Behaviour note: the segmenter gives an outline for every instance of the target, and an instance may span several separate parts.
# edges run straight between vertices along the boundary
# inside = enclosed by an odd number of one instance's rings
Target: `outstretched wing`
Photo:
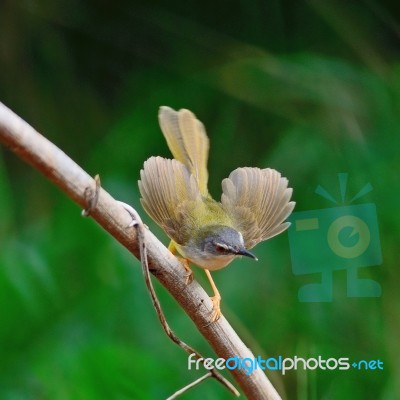
[[[191,220],[195,207],[202,203],[200,193],[195,179],[181,162],[160,157],[151,157],[144,164],[143,170],[140,171],[141,179],[139,182],[139,189],[142,197],[141,202],[145,210],[151,217],[168,235],[172,239],[179,244],[183,243],[187,240],[193,225]]]
[[[242,233],[246,248],[250,249],[260,242],[268,239],[282,232],[288,228],[290,224],[289,222],[284,222],[293,210],[295,203],[290,201],[292,193],[292,189],[287,187],[288,180],[275,170],[267,168],[268,169],[250,168],[247,167],[234,170],[222,183],[223,192],[221,201],[224,209],[234,221],[235,228]]]
[[[169,107],[161,106],[159,112],[159,123],[168,145],[175,159],[179,161],[185,165],[196,180],[200,191],[205,197],[208,193],[207,188],[208,175],[207,168],[207,163],[209,147],[209,141],[204,126],[191,111],[184,109],[176,111]]]

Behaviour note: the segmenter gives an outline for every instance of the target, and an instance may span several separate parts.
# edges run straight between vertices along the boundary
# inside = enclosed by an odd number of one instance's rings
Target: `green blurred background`
[[[275,167],[290,179],[298,211],[327,208],[333,205],[313,192],[319,184],[339,198],[337,172],[349,173],[348,199],[369,181],[375,189],[355,203],[376,203],[383,259],[382,266],[361,269],[358,275],[378,281],[382,288],[381,298],[348,298],[346,291],[346,271],[335,271],[333,278],[333,302],[300,303],[297,291],[306,283],[318,282],[320,275],[293,275],[287,233],[255,248],[259,263],[241,259],[213,276],[223,296],[222,311],[255,354],[265,357],[348,357],[352,360],[379,359],[385,363],[383,371],[292,371],[283,376],[278,372],[267,373],[285,399],[400,399],[400,310],[398,252],[400,221],[398,206],[399,184],[400,115],[399,12],[397,2],[371,0],[359,1],[300,1],[172,2],[40,1],[3,0],[0,4],[0,99],[92,174],[100,173],[103,187],[115,197],[136,207],[165,244],[168,238],[150,221],[139,205],[137,182],[142,164],[150,155],[170,156],[156,119],[159,105],[191,109],[205,124],[211,140],[210,169],[210,192],[219,199],[221,180],[238,166]],[[37,399],[162,399],[201,375],[201,371],[187,371],[187,355],[169,341],[162,331],[145,288],[138,262],[90,219],[81,219],[79,208],[43,177],[2,146],[0,150],[0,399]],[[170,324],[180,337],[208,356],[215,356],[191,322],[160,285],[155,284]],[[187,399],[229,399],[233,396],[211,379],[181,397]],[[201,271],[196,269],[196,277],[208,287]]]

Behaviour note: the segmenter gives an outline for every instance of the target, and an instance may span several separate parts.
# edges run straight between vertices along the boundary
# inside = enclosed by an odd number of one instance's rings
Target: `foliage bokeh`
[[[383,257],[382,266],[360,270],[360,275],[374,279],[382,285],[382,298],[347,298],[345,271],[335,272],[333,303],[301,303],[296,295],[303,284],[318,281],[318,277],[292,274],[287,233],[255,248],[259,263],[241,259],[214,276],[223,297],[223,312],[255,354],[263,356],[346,357],[353,359],[382,359],[384,371],[294,371],[282,376],[277,372],[268,374],[285,399],[400,399],[398,333],[400,329],[397,252],[400,218],[397,205],[400,137],[399,21],[396,6],[388,2],[298,1],[233,2],[225,5],[214,2],[151,2],[145,5],[138,2],[6,1],[0,4],[0,99],[62,149],[92,175],[100,173],[103,186],[115,197],[140,209],[137,182],[142,164],[150,155],[170,156],[156,119],[159,105],[191,109],[205,124],[212,143],[209,164],[211,194],[220,197],[220,181],[238,166],[274,167],[282,172],[292,184],[298,211],[331,206],[313,192],[318,184],[338,194],[337,172],[349,172],[349,193],[354,193],[368,181],[375,189],[362,200],[376,203]],[[201,374],[187,369],[186,355],[167,340],[160,328],[144,285],[138,262],[90,220],[81,219],[79,209],[47,181],[4,148],[0,151],[0,399],[163,399]],[[209,356],[213,354],[187,318],[160,285],[156,286],[170,323],[180,336]],[[208,381],[182,398],[232,398],[216,382]],[[165,235],[145,216],[146,223],[167,243]],[[195,276],[205,283],[200,270]]]

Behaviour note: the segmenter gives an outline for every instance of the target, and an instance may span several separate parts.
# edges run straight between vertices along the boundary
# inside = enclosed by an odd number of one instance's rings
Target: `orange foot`
[[[177,257],[182,264],[185,269],[187,273],[186,276],[186,282],[185,280],[186,285],[187,285],[193,282],[194,276],[194,274],[189,265],[189,260],[185,259],[186,258]]]
[[[213,304],[213,309],[211,315],[211,322],[216,322],[221,316],[222,315],[220,305],[221,297],[220,295],[216,295],[212,297],[210,297],[210,298]]]

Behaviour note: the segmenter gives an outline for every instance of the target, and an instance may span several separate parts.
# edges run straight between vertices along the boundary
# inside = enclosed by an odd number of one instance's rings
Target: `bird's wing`
[[[247,167],[234,170],[222,183],[223,192],[221,201],[224,209],[233,220],[236,229],[242,233],[247,250],[253,247],[258,243],[268,239],[282,232],[289,227],[290,222],[284,222],[293,210],[295,203],[290,201],[292,193],[292,189],[287,187],[288,180],[275,170],[267,168],[268,169],[250,168]]]
[[[209,147],[209,141],[204,126],[191,111],[184,109],[177,111],[165,106],[161,106],[159,112],[159,123],[168,145],[175,159],[183,163],[194,177],[203,196],[207,196],[207,184],[208,178],[207,163]]]
[[[200,193],[195,179],[181,162],[160,157],[151,157],[144,164],[144,166],[140,173],[139,189],[142,197],[141,202],[145,210],[160,227],[165,230],[169,237],[179,244],[183,243],[187,240],[193,225],[192,216],[196,207],[202,203]]]

